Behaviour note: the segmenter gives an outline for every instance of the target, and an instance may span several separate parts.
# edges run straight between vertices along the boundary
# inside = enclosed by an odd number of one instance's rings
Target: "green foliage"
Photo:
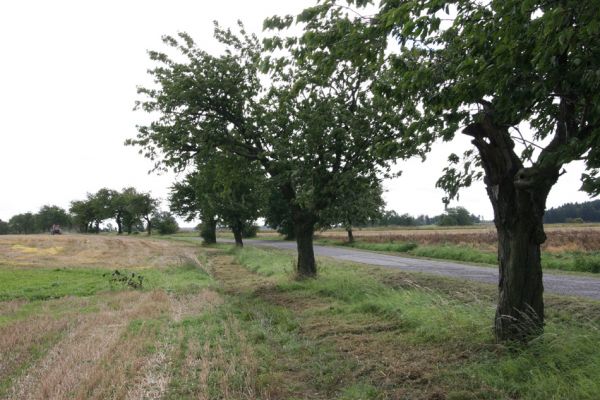
[[[39,232],[47,232],[51,229],[52,225],[56,224],[60,225],[63,229],[71,227],[71,218],[69,214],[63,209],[57,206],[44,205],[46,206],[41,207],[37,214],[35,216],[36,225]]]
[[[11,217],[8,223],[12,233],[21,234],[30,234],[36,232],[36,227],[35,216],[30,212],[26,213],[20,214]]]
[[[114,270],[111,274],[107,273],[103,274],[103,277],[108,277],[108,281],[111,286],[118,284],[124,287],[135,289],[142,289],[143,285],[144,277],[141,275],[134,272],[121,272],[118,270]]]
[[[178,224],[176,220],[172,214],[168,212],[160,212],[154,214],[151,220],[152,221],[152,225],[161,235],[174,234],[178,232],[179,228]]]
[[[445,213],[440,216],[439,220],[438,225],[443,226],[463,226],[472,225],[477,222],[479,222],[479,218],[469,213],[469,211],[462,207],[457,207],[455,208],[448,208]]]
[[[216,243],[216,229],[217,221],[213,219],[209,219],[211,220],[206,220],[200,224],[200,235],[203,239],[205,243],[209,244]]]
[[[170,194],[171,209],[189,220],[198,217],[210,220],[217,218],[224,224],[240,234],[246,226],[250,226],[258,218],[264,206],[265,200],[265,193],[263,189],[265,182],[264,174],[258,163],[249,161],[240,157],[223,153],[213,154],[202,156],[198,155],[195,160],[195,171],[187,175],[184,180],[173,185]]]
[[[593,201],[578,203],[568,203],[558,207],[547,210],[544,215],[544,223],[593,222],[600,222],[600,200],[595,200]]]
[[[245,238],[256,238],[259,230],[259,228],[257,225],[253,224],[244,224],[242,232],[242,236]]]
[[[0,218],[0,235],[5,235],[10,233],[10,226],[8,222],[2,221]]]
[[[197,157],[218,157],[223,154],[257,162],[273,188],[280,192],[296,228],[308,235],[318,225],[327,223],[325,211],[341,205],[340,182],[359,177],[370,180],[377,179],[377,169],[388,170],[388,162],[397,155],[395,141],[402,137],[399,121],[403,118],[373,95],[371,88],[382,74],[382,60],[373,54],[366,60],[341,60],[344,47],[336,46],[335,59],[328,59],[329,50],[304,40],[284,39],[283,56],[276,56],[263,47],[256,37],[248,34],[241,27],[239,35],[216,26],[215,37],[227,49],[223,55],[214,56],[200,49],[186,33],[176,37],[166,36],[163,41],[171,50],[180,54],[179,62],[165,53],[151,52],[149,57],[159,65],[150,71],[157,86],[138,89],[142,99],[138,104],[139,108],[156,116],[152,123],[139,127],[137,138],[128,140],[127,144],[140,146],[142,153],[156,162],[156,168],[170,168],[181,170],[197,162]],[[365,26],[340,19],[338,35],[361,29]]]

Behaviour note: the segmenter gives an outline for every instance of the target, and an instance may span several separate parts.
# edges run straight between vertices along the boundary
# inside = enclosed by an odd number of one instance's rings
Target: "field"
[[[450,228],[431,227],[407,229],[363,229],[354,231],[356,243],[348,245],[346,232],[338,230],[320,232],[316,237],[318,242],[324,244],[347,245],[368,250],[398,252],[416,256],[496,265],[497,239],[495,228],[489,224],[476,227]],[[558,225],[546,225],[547,240],[542,246],[542,264],[544,268],[596,273],[600,272],[600,225]]]
[[[156,240],[132,237],[65,235],[61,236],[9,236],[0,238],[0,398],[27,399],[373,399],[595,399],[600,391],[597,372],[600,367],[600,302],[547,296],[548,321],[545,334],[527,346],[494,344],[491,329],[496,290],[489,286],[319,259],[320,278],[298,281],[292,273],[294,259],[288,253],[250,248],[235,250],[229,246],[201,247],[191,239]],[[143,276],[142,288],[110,280],[114,269],[126,277],[133,273]]]

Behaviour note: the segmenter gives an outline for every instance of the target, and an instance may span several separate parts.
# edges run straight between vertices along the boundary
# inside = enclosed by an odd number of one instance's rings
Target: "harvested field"
[[[475,228],[445,229],[409,229],[380,231],[382,230],[354,230],[354,237],[365,242],[377,243],[400,242],[410,242],[422,245],[437,245],[450,244],[470,246],[483,250],[495,251],[497,244],[497,237],[495,229],[491,226],[486,226]],[[550,225],[545,227],[547,239],[543,246],[543,250],[555,253],[567,251],[580,251],[585,252],[600,251],[600,226],[568,227],[559,225],[555,226]],[[318,234],[316,237],[342,241],[347,239],[346,233],[338,231],[325,231]]]
[[[189,245],[158,240],[146,240],[134,237],[128,237],[73,235],[50,236],[46,235],[8,235],[0,237],[0,266],[5,265],[31,267],[85,267],[108,268],[153,268],[176,264],[185,258],[193,259],[194,255]]]

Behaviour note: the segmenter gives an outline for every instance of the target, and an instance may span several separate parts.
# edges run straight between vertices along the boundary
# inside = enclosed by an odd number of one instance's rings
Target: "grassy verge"
[[[359,267],[321,260],[319,279],[300,281],[290,279],[292,258],[284,253],[247,247],[235,252],[236,259],[250,270],[276,280],[274,299],[287,302],[310,303],[314,306],[297,308],[298,321],[312,334],[347,351],[354,357],[361,357],[361,369],[367,369],[375,398],[387,398],[412,393],[415,398],[438,395],[442,398],[463,398],[592,399],[600,390],[600,383],[595,377],[600,364],[600,350],[595,344],[600,338],[598,319],[592,320],[559,312],[562,305],[550,310],[545,334],[527,346],[499,346],[492,343],[491,326],[495,302],[486,295],[477,296],[478,287],[465,283],[461,294],[440,280],[431,286],[431,279],[422,285],[418,276],[399,278],[403,283],[393,287],[385,282],[393,274],[388,271],[374,274]],[[598,314],[598,304],[592,302],[589,309]],[[394,375],[391,382],[380,377]],[[468,297],[465,292],[476,293]]]
[[[497,266],[497,256],[495,252],[481,250],[471,246],[447,244],[441,245],[420,245],[410,242],[399,242],[377,243],[358,241],[351,243],[328,239],[318,239],[316,243],[327,245],[344,246],[373,251],[395,252],[413,256],[475,263],[493,266]],[[543,253],[542,258],[542,268],[550,269],[579,272],[600,273],[600,252],[580,252],[573,251],[558,253]]]

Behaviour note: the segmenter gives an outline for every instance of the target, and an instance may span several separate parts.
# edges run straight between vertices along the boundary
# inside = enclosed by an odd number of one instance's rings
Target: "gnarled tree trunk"
[[[521,161],[514,151],[514,144],[506,128],[495,126],[491,121],[491,117],[485,117],[483,122],[471,124],[463,132],[473,137],[473,143],[478,149],[485,172],[487,192],[494,209],[494,220],[498,235],[499,287],[499,296],[494,325],[496,340],[500,342],[510,340],[524,341],[543,332],[544,318],[543,289],[540,246],[546,239],[543,228],[543,217],[547,195],[559,176],[558,168],[536,165],[530,168],[524,168]]]

